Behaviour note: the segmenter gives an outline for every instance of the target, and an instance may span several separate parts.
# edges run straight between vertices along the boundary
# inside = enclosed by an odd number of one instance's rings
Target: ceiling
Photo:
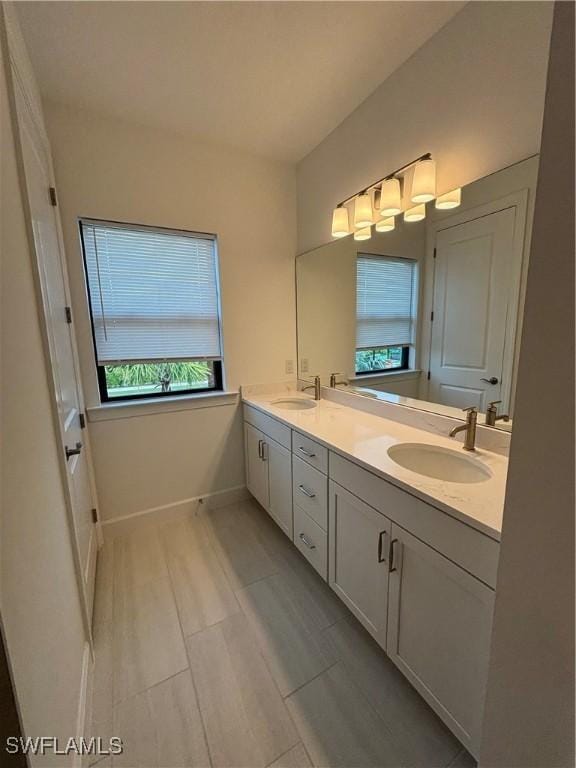
[[[144,125],[190,133],[201,138],[294,163],[306,155],[396,69],[463,7],[464,2],[114,2],[16,2],[22,27],[44,98],[61,104],[76,106]]]

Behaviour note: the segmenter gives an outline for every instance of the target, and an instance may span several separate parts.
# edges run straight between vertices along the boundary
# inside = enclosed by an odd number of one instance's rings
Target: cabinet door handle
[[[268,445],[266,441],[262,441],[262,457],[261,457],[263,461],[267,461],[268,457],[268,451],[267,453]]]
[[[298,446],[298,451],[299,451],[303,454],[309,458],[314,458],[317,454],[307,451],[304,447],[300,446],[299,448]]]
[[[385,537],[387,534],[387,530],[382,530],[379,535],[378,540],[378,563],[386,562],[386,558],[384,557],[383,552],[384,547],[383,544]]]
[[[397,550],[396,545],[399,544],[399,539],[395,538],[390,541],[389,562],[389,572],[391,573],[398,570],[398,565],[396,561],[396,554]]]
[[[305,545],[305,546],[311,550],[317,549],[316,548],[316,546],[306,537],[304,533],[300,532],[299,537]]]
[[[298,488],[301,492],[302,493],[309,498],[315,498],[316,494],[310,491],[300,484],[299,486],[298,484]]]
[[[263,458],[262,449],[263,440],[262,442],[261,438],[258,442],[258,456],[261,460]]]

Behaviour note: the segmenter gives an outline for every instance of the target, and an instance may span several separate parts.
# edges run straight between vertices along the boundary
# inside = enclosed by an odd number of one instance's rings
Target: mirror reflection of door
[[[508,305],[511,275],[510,263],[514,242],[514,230],[516,209],[513,207],[437,232],[435,257],[433,316],[430,357],[429,399],[442,404],[462,408],[474,405],[484,412],[489,402],[501,400]],[[509,404],[503,402],[501,409],[507,408]]]

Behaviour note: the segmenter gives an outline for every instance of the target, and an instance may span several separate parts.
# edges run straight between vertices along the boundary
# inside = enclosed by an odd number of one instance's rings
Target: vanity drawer
[[[291,429],[275,419],[248,405],[244,404],[243,408],[244,420],[278,442],[283,446],[289,449],[291,448]]]
[[[293,454],[293,494],[294,504],[300,506],[322,529],[327,530],[327,477]]]
[[[341,486],[439,552],[491,587],[495,588],[500,546],[498,542],[445,512],[421,500],[335,453],[330,451],[330,478]]]
[[[296,431],[292,431],[292,450],[294,454],[327,475],[328,467],[328,449],[310,438]]]
[[[317,571],[324,580],[327,580],[327,533],[319,527],[315,521],[311,519],[307,513],[299,507],[294,504],[294,541],[295,545]]]

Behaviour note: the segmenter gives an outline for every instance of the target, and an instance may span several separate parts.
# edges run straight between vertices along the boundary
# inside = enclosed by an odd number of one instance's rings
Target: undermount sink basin
[[[272,401],[271,404],[281,409],[290,410],[306,410],[316,408],[316,402],[311,400],[300,398],[283,398]]]
[[[388,448],[388,455],[397,464],[416,473],[441,480],[458,483],[473,483],[484,482],[492,476],[489,469],[472,457],[444,447],[418,443],[401,443]]]

